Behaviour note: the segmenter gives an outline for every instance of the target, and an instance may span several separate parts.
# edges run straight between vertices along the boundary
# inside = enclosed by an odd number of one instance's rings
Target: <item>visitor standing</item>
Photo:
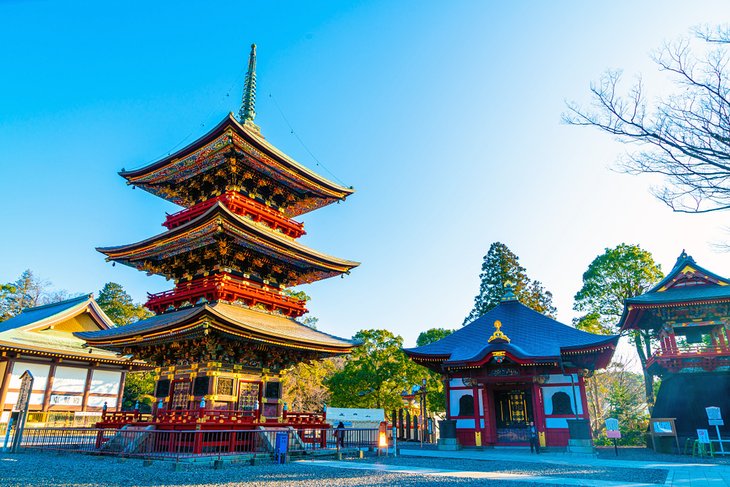
[[[539,442],[537,429],[534,422],[530,422],[529,425],[530,447],[531,453],[534,452],[537,454],[541,453],[539,451],[540,446]]]

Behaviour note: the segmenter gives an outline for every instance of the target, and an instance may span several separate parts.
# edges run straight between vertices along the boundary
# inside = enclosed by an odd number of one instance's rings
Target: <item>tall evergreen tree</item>
[[[485,314],[499,304],[504,292],[504,286],[506,282],[511,282],[516,296],[522,303],[547,316],[554,317],[557,311],[552,302],[552,294],[544,289],[541,281],[531,281],[526,274],[526,269],[519,264],[519,258],[504,244],[500,242],[494,242],[490,247],[484,258],[481,270],[480,279],[481,283],[479,293],[475,298],[473,309],[465,319],[463,324],[465,325]]]
[[[123,326],[152,316],[152,313],[146,309],[143,305],[134,303],[130,295],[125,291],[121,285],[113,282],[109,282],[101,289],[96,300],[97,304],[101,307],[110,319],[118,326]]]

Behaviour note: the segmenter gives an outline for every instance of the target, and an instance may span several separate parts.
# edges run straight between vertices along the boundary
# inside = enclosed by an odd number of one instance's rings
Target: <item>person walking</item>
[[[344,448],[344,442],[345,428],[344,424],[341,420],[336,428],[335,435],[337,448]]]
[[[529,431],[530,451],[538,454],[540,453],[539,449],[540,447],[537,429],[534,422],[529,422]]]

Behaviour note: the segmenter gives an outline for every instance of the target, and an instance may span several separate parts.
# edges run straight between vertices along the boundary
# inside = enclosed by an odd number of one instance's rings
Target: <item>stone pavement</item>
[[[442,451],[428,449],[410,448],[399,450],[402,457],[430,457],[442,459],[482,460],[497,461],[502,463],[517,462],[541,463],[557,465],[614,468],[659,469],[669,471],[664,485],[687,487],[709,487],[730,486],[730,466],[722,464],[711,464],[617,460],[598,459],[592,456],[563,453],[545,453],[537,455],[519,450],[505,449]],[[600,480],[595,479],[553,476],[545,476],[494,471],[482,471],[438,468],[385,464],[322,460],[303,460],[302,462],[332,468],[363,470],[467,479],[496,480],[504,482],[532,482],[550,485],[610,487],[647,487],[654,484],[635,482]]]
[[[572,455],[568,453],[544,453],[537,455],[511,449],[498,449],[447,451],[413,449],[400,449],[401,456],[413,456],[481,460],[533,462],[548,463],[563,465],[628,468],[661,469],[670,471],[664,485],[682,487],[730,487],[730,466],[723,464],[712,464],[664,462],[656,462],[621,460],[607,460],[585,455]],[[565,485],[587,485],[572,483],[572,479],[566,479]],[[614,485],[626,485],[637,486],[642,484],[615,483]],[[598,485],[596,482],[588,485]]]

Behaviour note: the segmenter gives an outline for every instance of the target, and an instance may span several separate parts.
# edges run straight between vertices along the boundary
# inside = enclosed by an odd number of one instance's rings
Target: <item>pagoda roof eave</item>
[[[256,240],[257,245],[264,245],[264,241],[269,244],[293,253],[295,258],[310,265],[330,272],[345,273],[358,266],[359,262],[341,259],[316,251],[272,230],[268,226],[250,221],[232,212],[223,204],[217,202],[211,208],[196,218],[170,230],[136,243],[112,247],[99,247],[95,250],[107,255],[107,260],[115,260],[127,265],[132,265],[130,261],[135,260],[135,255],[159,246],[165,242],[172,242],[175,238],[188,232],[194,232],[209,223],[213,218],[220,216],[224,221],[229,222],[244,235]]]
[[[231,304],[219,302],[167,313],[112,330],[106,330],[98,332],[82,332],[74,334],[94,346],[107,349],[119,349],[123,347],[139,347],[151,342],[170,341],[193,332],[193,328],[199,328],[218,331],[230,335],[287,348],[296,348],[336,354],[348,353],[358,344],[354,342],[307,327],[291,319]]]
[[[122,170],[118,174],[127,180],[129,184],[145,186],[144,177],[179,160],[184,159],[226,133],[230,129],[254,147],[283,167],[301,178],[301,182],[314,194],[324,198],[344,199],[354,193],[354,189],[337,184],[323,177],[286,155],[267,141],[258,133],[246,125],[239,122],[232,113],[228,113],[226,117],[207,133],[195,141],[185,147],[166,157],[135,170]]]

